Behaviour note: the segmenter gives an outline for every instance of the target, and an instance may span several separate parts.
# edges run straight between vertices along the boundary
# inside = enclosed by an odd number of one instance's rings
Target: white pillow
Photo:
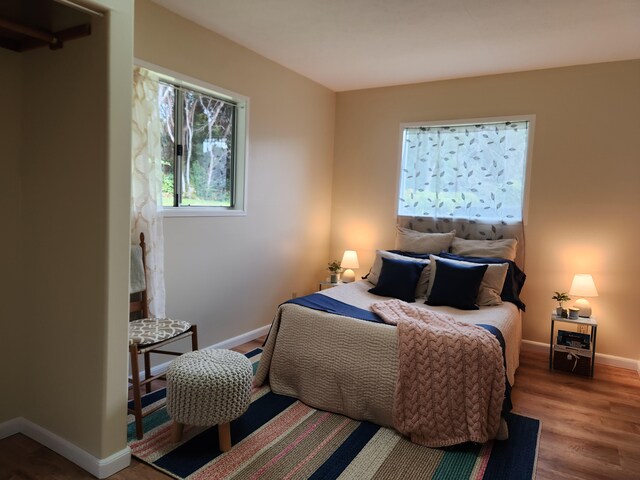
[[[432,255],[430,255],[431,265],[429,282],[426,296],[429,297],[436,276],[437,266],[435,259],[452,264],[460,264],[470,266],[487,265],[488,267],[482,279],[476,303],[480,306],[489,306],[502,304],[501,294],[504,284],[509,264],[505,263],[497,264],[488,264],[476,263],[447,259]]]
[[[456,237],[452,239],[451,248],[451,253],[458,255],[495,258],[502,258],[514,261],[516,257],[516,253],[517,239],[481,240],[469,240]]]
[[[413,262],[426,265],[423,270],[416,286],[415,297],[418,298],[425,297],[427,291],[430,275],[430,259],[421,259],[404,256],[381,250],[377,250],[375,260],[367,278],[368,281],[374,285],[377,285],[382,265],[382,257],[386,258]]]
[[[396,245],[397,250],[424,254],[437,253],[444,251],[448,251],[455,236],[455,230],[448,233],[428,233],[420,232],[403,227],[397,226]]]

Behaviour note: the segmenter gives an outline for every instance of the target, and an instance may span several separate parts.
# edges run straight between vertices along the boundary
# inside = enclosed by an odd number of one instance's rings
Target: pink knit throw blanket
[[[415,443],[431,447],[441,447],[470,441],[483,443],[496,437],[500,426],[501,412],[505,389],[505,373],[501,348],[497,339],[483,328],[456,320],[450,315],[421,309],[399,300],[390,300],[373,304],[372,308],[386,323],[398,326],[399,370],[394,399],[393,412],[394,427]]]

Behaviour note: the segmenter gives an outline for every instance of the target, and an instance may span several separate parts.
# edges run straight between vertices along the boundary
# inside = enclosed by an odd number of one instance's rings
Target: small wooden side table
[[[566,318],[561,317],[553,313],[551,317],[550,349],[549,354],[549,369],[553,371],[553,363],[555,352],[560,349],[557,348],[562,346],[562,350],[569,353],[573,350],[577,353],[585,353],[591,356],[590,377],[594,377],[594,372],[596,348],[597,330],[598,324],[595,317],[579,317],[578,319]],[[577,325],[585,325],[590,328],[591,341],[589,350],[558,345],[556,340],[554,339],[555,333],[555,323],[557,322],[567,323]]]

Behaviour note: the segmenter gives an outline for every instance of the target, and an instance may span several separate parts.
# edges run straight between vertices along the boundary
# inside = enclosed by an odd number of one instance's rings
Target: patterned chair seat
[[[136,344],[141,346],[154,344],[174,337],[189,330],[191,324],[185,321],[162,318],[147,318],[129,322],[129,345]]]

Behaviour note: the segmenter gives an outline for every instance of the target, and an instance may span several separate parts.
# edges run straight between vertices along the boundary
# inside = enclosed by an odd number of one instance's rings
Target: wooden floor
[[[629,480],[640,479],[640,375],[635,371],[596,364],[594,379],[548,370],[548,355],[524,351],[521,355],[521,364],[516,376],[516,384],[512,392],[515,412],[543,420],[537,468],[537,479],[602,479]]]
[[[513,391],[514,412],[543,420],[537,467],[537,479],[571,480],[602,479],[629,480],[640,479],[640,378],[637,372],[612,367],[596,365],[594,380],[548,370],[548,357],[542,352],[523,352]],[[0,479],[89,479],[93,477],[67,460],[21,434],[0,440]],[[130,467],[109,478],[116,480],[135,479],[165,479],[170,478],[133,458]],[[237,348],[243,353],[259,346],[262,342],[254,341]]]

